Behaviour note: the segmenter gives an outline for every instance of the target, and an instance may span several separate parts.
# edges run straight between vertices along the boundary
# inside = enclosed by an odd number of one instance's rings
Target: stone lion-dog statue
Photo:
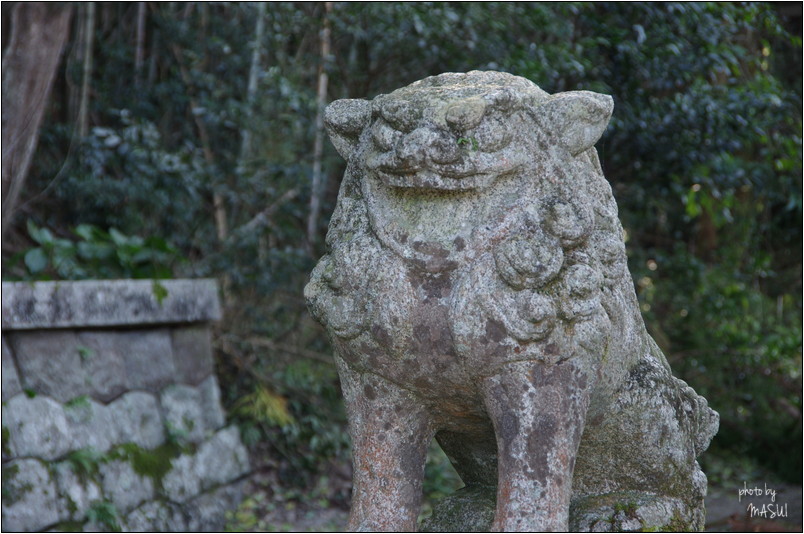
[[[333,144],[348,163],[327,235],[328,252],[315,267],[304,293],[312,314],[325,326],[332,343],[346,404],[353,447],[354,484],[349,529],[359,531],[415,531],[420,510],[426,452],[434,436],[466,485],[440,504],[424,527],[433,530],[555,531],[616,529],[702,529],[706,478],[695,461],[717,431],[718,415],[690,387],[672,375],[664,355],[646,331],[628,269],[623,234],[611,188],[604,177],[594,145],[606,128],[613,110],[613,98],[584,90],[550,95],[526,79],[502,72],[474,72],[436,75],[371,100],[336,100],[326,109],[325,122]]]

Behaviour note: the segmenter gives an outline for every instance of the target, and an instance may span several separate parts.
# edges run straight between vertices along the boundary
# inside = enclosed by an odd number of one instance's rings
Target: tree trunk
[[[326,66],[330,53],[331,37],[329,17],[332,11],[332,2],[324,2],[325,11],[322,30],[320,35],[321,53],[318,75],[317,108],[315,126],[315,135],[313,155],[313,163],[310,208],[307,224],[307,241],[308,251],[312,254],[316,240],[318,218],[321,202],[321,197],[323,193],[321,168],[323,152],[324,128],[324,121],[323,116],[327,95],[328,78]]]
[[[142,82],[142,74],[144,62],[145,38],[146,2],[142,1],[138,3],[137,18],[135,55],[135,86],[139,87]]]
[[[84,35],[85,37],[83,55],[82,80],[82,84],[78,118],[78,135],[79,139],[83,139],[88,134],[89,120],[89,96],[93,62],[94,31],[95,21],[95,2],[89,2],[87,5],[87,14],[85,22]]]
[[[39,128],[42,121],[61,56],[68,38],[72,4],[20,3],[13,6],[10,41],[3,54],[2,69],[2,234],[6,231],[18,202],[38,140]]]
[[[261,2],[257,4],[257,19],[254,40],[252,44],[252,51],[246,97],[246,116],[251,118],[253,111],[254,103],[256,99],[256,95],[259,67],[259,61],[265,25],[266,2]],[[251,149],[251,129],[247,121],[242,131],[241,136],[241,147],[239,161],[241,166],[250,155]]]

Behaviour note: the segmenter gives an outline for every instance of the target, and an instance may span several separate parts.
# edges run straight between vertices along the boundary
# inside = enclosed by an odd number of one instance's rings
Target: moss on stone
[[[616,512],[623,512],[630,517],[632,517],[636,514],[637,504],[635,501],[630,500],[626,502],[616,502],[613,507]]]
[[[95,479],[99,471],[99,467],[104,458],[103,455],[90,446],[85,448],[74,450],[67,455],[66,459],[71,465],[74,472],[84,487],[91,480]]]
[[[87,409],[91,406],[87,395],[81,395],[71,399],[64,404],[65,409],[73,409],[78,410],[83,409]]]
[[[689,520],[688,521],[681,517],[677,511],[673,513],[670,521],[659,529],[660,532],[683,532],[687,531],[696,530]]]
[[[66,508],[70,516],[71,517],[75,516],[78,511],[78,507],[74,500],[69,495],[64,495],[66,503]]]
[[[2,426],[2,452],[3,456],[11,456],[10,443],[10,431],[7,426]]]
[[[52,527],[51,532],[83,532],[84,521],[65,521],[59,523]]]
[[[2,466],[2,488],[0,491],[2,498],[2,502],[7,505],[12,505],[19,501],[28,493],[33,490],[33,485],[29,483],[25,484],[20,484],[16,482],[16,478],[19,474],[19,465],[15,464],[8,466]]]
[[[175,442],[169,441],[154,449],[149,450],[133,443],[128,443],[116,446],[106,457],[110,460],[120,460],[129,462],[135,473],[142,477],[150,478],[154,483],[155,487],[161,490],[163,479],[171,469],[173,460],[179,457],[182,453],[189,452],[190,447],[181,445]]]
[[[95,523],[111,531],[116,532],[121,531],[117,509],[112,501],[102,500],[92,502],[87,512],[87,518],[91,523]]]

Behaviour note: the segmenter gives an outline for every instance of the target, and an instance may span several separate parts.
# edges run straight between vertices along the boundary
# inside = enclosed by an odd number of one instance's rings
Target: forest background
[[[648,329],[666,354],[675,373],[700,392],[721,415],[721,430],[701,459],[711,483],[734,486],[764,476],[800,483],[802,470],[802,78],[801,3],[296,3],[160,2],[36,4],[2,2],[3,136],[2,272],[4,280],[170,277],[215,277],[220,281],[225,312],[214,339],[224,402],[270,486],[268,500],[319,500],[326,506],[349,506],[349,445],[338,381],[324,332],[307,314],[301,290],[316,260],[326,251],[323,240],[345,165],[323,133],[321,111],[332,99],[376,96],[430,75],[448,71],[503,70],[531,79],[548,92],[582,89],[613,95],[614,117],[597,147],[625,226],[630,269]],[[450,490],[457,481],[435,449],[428,465],[430,497]]]

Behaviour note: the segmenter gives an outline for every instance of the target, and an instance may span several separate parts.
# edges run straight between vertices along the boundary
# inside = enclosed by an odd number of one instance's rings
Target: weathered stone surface
[[[496,503],[496,487],[476,485],[462,488],[438,502],[430,518],[423,521],[420,530],[424,532],[489,532],[494,518]]]
[[[8,430],[9,445],[17,457],[35,457],[47,460],[54,460],[64,455],[73,448],[73,437],[62,406],[49,397],[39,396],[31,398],[24,394],[20,394],[8,401],[2,411],[2,426]]]
[[[201,490],[201,479],[202,475],[200,466],[198,464],[196,455],[188,454],[184,454],[172,461],[172,468],[165,476],[162,482],[163,491],[165,496],[172,501],[181,503],[199,494]]]
[[[110,331],[81,331],[77,334],[83,369],[87,378],[87,393],[99,401],[108,402],[116,398],[127,389],[126,367],[124,361],[124,356],[128,350],[128,346],[124,342],[127,338],[121,337]]]
[[[577,499],[573,503],[570,530],[581,532],[647,532],[666,531],[677,532],[689,530],[690,514],[703,513],[691,509],[680,499],[673,499],[646,492],[613,492],[613,493]],[[703,523],[703,514],[698,519]]]
[[[210,439],[199,447],[196,457],[196,464],[199,469],[203,491],[204,490],[233,481],[247,473],[250,469],[249,464],[248,451],[241,442],[238,427],[230,426],[218,432]]]
[[[113,460],[104,463],[99,467],[101,484],[105,497],[115,504],[118,513],[126,514],[144,502],[153,499],[155,494],[154,480],[148,476],[138,474],[130,462],[126,460]]]
[[[206,437],[205,419],[202,410],[202,400],[200,392],[191,386],[175,384],[165,388],[160,395],[160,401],[165,419],[165,423],[169,432],[174,433],[179,437],[198,443]]]
[[[245,481],[236,483],[215,489],[201,495],[189,502],[186,507],[189,519],[187,529],[192,532],[223,532],[226,525],[226,514],[231,511],[235,511],[243,498]]]
[[[221,316],[216,281],[211,279],[201,280],[164,280],[157,282],[149,280],[124,280],[53,282],[2,282],[2,328],[18,330],[24,329],[104,326],[170,323],[188,323],[219,320]],[[167,295],[160,299],[163,290]]]
[[[217,378],[214,375],[209,377],[198,386],[198,390],[200,394],[201,405],[205,428],[209,431],[215,431],[221,428],[225,425],[225,415],[222,406]]]
[[[12,353],[10,348],[7,343],[6,337],[2,337],[2,401],[9,399],[22,391],[22,389]]]
[[[94,473],[77,473],[72,462],[64,461],[52,465],[59,499],[60,520],[80,521],[86,517],[86,513],[94,501],[102,500],[102,494],[100,486],[93,478]]]
[[[181,508],[175,504],[158,501],[152,501],[142,505],[128,515],[125,520],[123,530],[125,532],[183,532],[188,531],[187,524],[184,514]]]
[[[172,356],[172,348],[170,332],[167,328],[116,332],[113,335],[120,346],[125,347],[124,358],[128,387],[132,389],[141,389],[157,393],[163,388],[174,381],[175,369]]]
[[[319,261],[304,292],[312,314],[326,326],[335,351],[350,420],[355,472],[350,528],[361,530],[414,530],[421,500],[421,481],[427,446],[434,435],[467,485],[498,488],[493,523],[482,513],[450,530],[560,531],[579,521],[570,514],[570,504],[602,496],[639,494],[663,510],[678,511],[672,520],[665,513],[652,528],[701,528],[705,479],[695,460],[717,430],[717,416],[695,392],[672,376],[667,362],[645,329],[627,267],[623,234],[611,188],[603,176],[594,145],[605,129],[614,108],[610,97],[581,90],[549,95],[528,80],[499,72],[436,75],[372,100],[340,100],[329,105],[324,118],[333,143],[348,164],[327,237],[330,253]],[[489,503],[470,491],[447,502],[452,517],[465,518]],[[622,527],[633,527],[636,516],[615,518],[598,509],[598,520],[617,520]],[[613,511],[628,504],[611,502]]]
[[[214,370],[214,365],[209,328],[204,325],[198,325],[173,329],[172,336],[174,363],[178,381],[195,386],[211,375]]]
[[[195,497],[201,492],[234,481],[249,471],[248,453],[240,440],[238,428],[228,427],[218,432],[208,440],[200,445],[195,454],[184,454],[172,461],[172,467],[162,482],[165,497],[175,502],[183,502]]]
[[[115,434],[119,443],[133,443],[147,449],[152,449],[157,447],[165,441],[164,424],[160,413],[159,404],[154,395],[143,392],[134,391],[126,393],[107,407],[110,419],[115,424],[110,429],[110,433]]]
[[[64,412],[70,428],[73,440],[72,445],[73,449],[91,448],[99,452],[105,452],[118,442],[117,426],[112,413],[108,407],[86,397],[80,397],[64,405]]]
[[[16,359],[23,387],[42,395],[47,395],[60,402],[66,402],[87,392],[87,377],[83,369],[78,340],[73,331],[38,331],[36,332],[15,332],[9,336]]]
[[[10,462],[2,466],[2,530],[6,532],[38,531],[58,522],[60,518],[57,493],[55,483],[51,478],[44,463],[34,459],[23,459]]]

